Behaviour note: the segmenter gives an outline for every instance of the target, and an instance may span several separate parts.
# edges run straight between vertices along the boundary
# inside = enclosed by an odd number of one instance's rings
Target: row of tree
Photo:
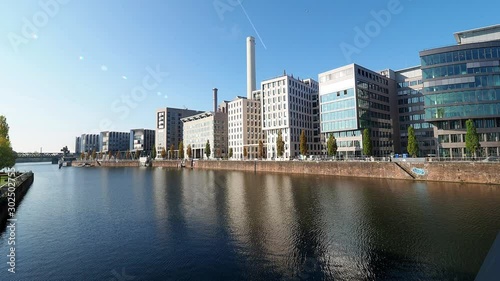
[[[13,166],[17,157],[17,153],[12,149],[11,143],[9,137],[9,127],[5,116],[0,115],[0,170],[4,168],[9,168]]]

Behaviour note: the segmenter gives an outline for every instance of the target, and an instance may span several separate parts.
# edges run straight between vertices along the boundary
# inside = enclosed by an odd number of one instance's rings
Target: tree
[[[301,155],[306,156],[308,152],[307,149],[307,138],[305,132],[305,130],[302,130],[300,137],[300,151]]]
[[[4,168],[9,168],[15,165],[16,155],[16,154],[12,149],[9,139],[2,136],[0,136],[0,170]]]
[[[91,158],[95,160],[96,158],[96,153],[97,155],[95,148],[92,152],[91,156],[93,157]]]
[[[83,152],[81,152],[80,157],[81,160],[85,160],[85,153]]]
[[[192,149],[190,143],[187,147],[186,151],[188,159],[189,158],[193,157],[192,156]]]
[[[17,157],[17,153],[14,152],[11,146],[8,133],[9,131],[9,127],[6,118],[2,115],[0,115],[0,169],[9,168],[15,165],[15,161]]]
[[[108,159],[110,160],[113,155],[112,151],[108,151]]]
[[[208,139],[205,147],[205,153],[207,158],[210,158],[211,152],[209,140]]]
[[[364,129],[363,134],[363,151],[364,155],[369,156],[373,155],[372,154],[372,144],[370,134],[370,130],[368,129]]]
[[[413,157],[417,157],[418,156],[419,148],[418,143],[416,137],[414,128],[411,126],[409,126],[408,129],[408,139],[407,150],[409,154]]]
[[[282,157],[284,152],[284,148],[285,142],[283,141],[282,134],[281,130],[279,131],[278,132],[278,136],[276,141],[276,145],[277,155],[278,157]]]
[[[247,147],[244,147],[243,149],[243,153],[244,159],[246,159],[248,155],[248,152]]]
[[[263,157],[263,144],[262,140],[259,140],[258,149],[258,155],[259,159],[262,159]]]
[[[183,141],[180,141],[178,146],[179,152],[179,157],[180,159],[184,159],[184,154]]]
[[[125,158],[127,159],[130,159],[131,158],[131,154],[130,150],[128,150],[127,149],[126,154]]]
[[[165,148],[162,148],[161,155],[162,159],[165,159],[167,153],[166,152]]]
[[[478,151],[480,147],[479,139],[479,135],[478,135],[474,122],[470,119],[466,121],[466,126],[465,145],[467,150],[467,154],[476,157]]]
[[[169,159],[174,159],[174,146],[175,145],[171,144],[169,154],[169,156],[170,154]]]
[[[156,158],[157,154],[156,148],[157,147],[153,146],[151,154],[151,158],[154,159]]]
[[[233,148],[231,148],[229,149],[229,153],[228,157],[231,158],[233,157]]]
[[[327,142],[327,153],[329,157],[335,156],[337,152],[338,147],[337,145],[336,138],[332,135],[334,134],[330,134],[330,135]]]

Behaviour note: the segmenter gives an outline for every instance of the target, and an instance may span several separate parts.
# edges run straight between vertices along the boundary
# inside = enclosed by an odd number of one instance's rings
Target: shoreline
[[[500,185],[500,163],[466,162],[401,162],[355,161],[277,161],[255,160],[240,161],[230,160],[194,160],[191,168],[191,160],[186,160],[184,168],[197,169],[228,170],[258,172],[265,172],[299,174],[322,175],[386,179],[394,179],[420,181],[449,182]],[[140,167],[139,160],[122,160],[120,161],[103,161],[93,167]],[[153,160],[152,167],[180,168],[182,160]],[[73,161],[72,166],[85,163],[96,163],[93,161]]]

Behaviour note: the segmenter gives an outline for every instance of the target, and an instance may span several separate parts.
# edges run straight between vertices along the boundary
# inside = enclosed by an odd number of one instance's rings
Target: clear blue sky
[[[313,0],[279,1],[243,0],[239,6],[237,0],[182,0],[108,1],[40,0],[52,4],[44,10],[38,0],[0,1],[0,114],[6,115],[10,128],[10,135],[14,150],[23,152],[42,151],[57,151],[66,144],[73,151],[75,136],[85,133],[96,133],[103,129],[126,131],[132,128],[154,128],[155,109],[163,107],[184,107],[201,110],[210,110],[212,102],[211,88],[219,87],[219,99],[231,100],[238,95],[246,95],[246,59],[245,38],[253,35],[256,39],[257,82],[283,74],[283,70],[303,78],[316,78],[319,73],[354,62],[374,70],[389,68],[396,69],[419,65],[418,51],[439,46],[455,44],[453,32],[497,24],[500,3],[496,1],[432,1],[428,0],[350,1]],[[158,80],[147,80],[148,89],[146,95],[126,103],[121,99],[143,86],[143,79],[148,76],[147,66],[163,73]],[[398,2],[397,8],[392,6],[391,19],[384,18],[379,30],[369,23],[375,19],[372,13],[387,9]],[[355,43],[356,27],[362,30],[372,27],[369,42]],[[349,57],[345,56],[340,47],[343,43],[358,49]]]

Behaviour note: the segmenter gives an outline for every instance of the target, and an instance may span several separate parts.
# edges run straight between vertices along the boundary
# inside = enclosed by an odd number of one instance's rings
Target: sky
[[[125,131],[135,128],[155,128],[155,110],[165,106],[209,111],[212,106],[212,88],[219,88],[219,102],[246,95],[246,36],[253,36],[256,40],[256,74],[257,82],[282,75],[284,71],[297,77],[318,79],[318,74],[351,63],[356,63],[373,70],[391,69],[395,70],[420,65],[419,51],[437,47],[456,44],[452,33],[497,24],[500,1],[477,1],[383,0],[336,1],[326,0],[265,1],[257,0],[120,0],[23,0],[0,1],[0,115],[5,115],[10,127],[10,139],[14,150],[21,152],[57,152],[65,145],[73,152],[76,135],[110,130]]]

